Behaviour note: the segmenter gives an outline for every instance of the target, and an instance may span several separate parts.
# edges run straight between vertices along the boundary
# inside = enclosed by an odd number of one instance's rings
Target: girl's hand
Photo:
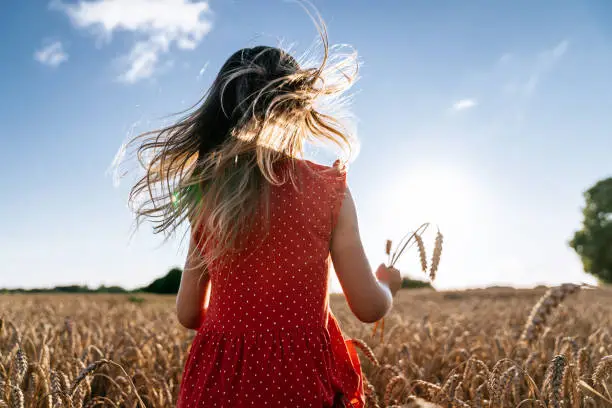
[[[392,295],[394,296],[401,287],[402,282],[402,278],[399,270],[392,267],[388,267],[382,263],[378,268],[376,272],[376,276],[379,281],[389,287]]]

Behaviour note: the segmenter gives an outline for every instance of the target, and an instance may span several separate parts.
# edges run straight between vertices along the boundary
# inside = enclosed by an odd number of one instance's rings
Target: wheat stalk
[[[402,375],[396,375],[390,379],[386,386],[383,401],[386,406],[390,405],[393,398],[393,390],[396,385],[401,383],[405,388],[408,384],[407,379]]]
[[[425,247],[421,235],[426,231],[430,224],[424,223],[414,231],[407,234],[402,238],[397,246],[395,251],[391,255],[392,243],[391,239],[386,241],[385,252],[388,257],[388,267],[394,267],[401,255],[415,243],[417,244],[421,266],[423,273],[427,273],[427,260]],[[429,276],[432,281],[435,279],[435,275],[439,265],[442,248],[442,235],[438,229],[436,238],[434,251],[432,257],[432,262]],[[384,342],[384,317],[378,321],[374,323],[372,330],[372,336],[375,336],[380,328],[380,343]]]
[[[105,365],[109,364],[109,360],[101,359],[89,365],[79,373],[79,374],[75,379],[72,384],[69,388],[68,393],[72,396],[79,385],[87,376],[93,373]]]
[[[578,351],[577,362],[578,374],[579,378],[584,379],[589,379],[592,370],[591,363],[591,359],[589,350],[587,347],[583,347]]]
[[[384,343],[384,335],[385,319],[383,318],[373,324],[372,336],[375,336],[378,329],[380,329],[380,343]]]
[[[434,249],[432,256],[431,265],[429,274],[431,281],[435,280],[436,275],[440,262],[443,245],[443,236],[438,228],[435,240],[435,244]]]
[[[570,403],[572,408],[580,408],[580,398],[578,386],[578,376],[576,372],[576,367],[570,363],[566,369],[565,383],[564,387],[568,395]]]
[[[516,364],[510,359],[505,358],[498,361],[490,372],[488,376],[487,383],[487,387],[491,396],[491,398],[497,401],[501,398],[500,385],[500,377],[504,371],[505,367],[509,366],[516,366]]]
[[[368,380],[364,375],[363,379],[364,383],[364,391],[366,402],[366,406],[369,408],[380,408],[378,398],[374,387]]]
[[[566,296],[574,293],[581,289],[579,285],[568,283],[561,285],[561,286],[549,289],[544,296],[542,296],[533,308],[524,327],[520,340],[531,345],[538,337],[552,312],[556,309]]]
[[[84,370],[82,374],[84,374],[83,377],[92,372],[96,369],[106,364],[111,365],[117,368],[128,378],[129,382],[135,393],[137,399],[140,405],[144,408],[146,408],[146,406],[142,400],[138,392],[137,388],[123,367],[119,364],[111,360],[103,359],[93,363]]]
[[[596,396],[607,403],[611,406],[612,406],[612,398],[610,398],[610,396],[607,397],[603,395],[599,392],[593,388],[583,380],[579,380],[577,386],[583,391],[587,391]]]
[[[412,246],[416,240],[416,235],[422,234],[426,231],[430,224],[428,223],[424,223],[415,230],[416,231],[411,231],[403,237],[393,253],[389,266],[392,267],[396,264],[399,259],[404,252],[406,250]]]
[[[612,396],[606,385],[606,381],[612,374],[612,355],[609,355],[602,358],[597,365],[594,371],[593,378],[593,382],[595,386],[601,385],[601,386],[605,391],[607,398],[612,400]]]
[[[356,348],[360,349],[369,360],[376,366],[380,366],[379,362],[375,356],[373,351],[372,350],[363,340],[359,339],[349,339],[348,341],[353,344]]]
[[[473,373],[484,373],[488,377],[490,373],[488,366],[481,360],[472,356],[466,363],[464,370],[463,377],[464,381],[471,378]],[[475,366],[479,370],[474,371]]]
[[[39,359],[39,365],[45,370],[50,370],[50,350],[47,344],[42,345],[41,353]]]
[[[422,272],[427,274],[427,261],[425,248],[422,237],[418,234],[414,235],[416,241],[420,259]]]
[[[456,398],[460,400],[464,400],[466,399],[465,394],[465,386],[463,382],[464,381],[459,381],[454,390],[453,393]]]
[[[452,401],[455,397],[455,389],[457,385],[461,380],[461,375],[457,374],[453,374],[446,380],[441,389],[440,393],[440,397],[445,397]]]
[[[593,376],[593,382],[596,384],[603,383],[606,379],[612,375],[612,355],[609,355],[602,358],[598,363],[595,369]]]
[[[119,407],[116,403],[109,398],[104,396],[96,396],[89,401],[85,407],[86,408],[92,408],[98,406],[107,407],[109,406],[115,408],[122,408],[124,407]]]
[[[14,375],[13,382],[18,386],[20,386],[24,379],[28,368],[28,361],[27,357],[20,346],[16,353],[14,361],[14,365],[16,368],[13,373]]]
[[[592,397],[588,396],[584,396],[582,402],[582,406],[585,408],[597,408],[597,405],[595,401]]]
[[[416,380],[412,382],[414,388],[420,388],[424,390],[428,400],[435,400],[436,396],[440,394],[442,390],[440,386],[423,380]]]
[[[52,403],[54,407],[61,404],[60,395],[64,393],[60,379],[58,374],[55,370],[51,370],[50,374],[50,378],[52,398],[53,399]]]
[[[53,404],[53,400],[50,393],[51,389],[50,388],[49,377],[40,364],[33,364],[33,371],[38,375],[39,379],[39,386],[41,386],[43,395],[38,400],[42,399],[46,401],[45,408],[52,408]],[[39,404],[37,401],[36,408]],[[38,395],[38,392],[35,394]]]
[[[548,369],[544,385],[544,389],[546,392],[549,399],[549,404],[554,408],[562,408],[565,395],[565,378],[567,371],[568,364],[567,359],[564,355],[557,355],[552,360],[548,368]]]
[[[507,396],[511,391],[511,386],[513,385],[512,381],[517,373],[518,371],[517,366],[513,366],[508,369],[504,371],[500,378],[498,385],[498,389],[496,390],[496,394],[499,395],[498,401],[503,405],[504,401],[506,400]]]
[[[10,408],[25,408],[25,401],[24,396],[22,391],[19,387],[15,386],[11,386],[10,403]]]
[[[485,390],[487,386],[486,383],[482,384],[476,388],[473,399],[473,404],[474,408],[483,408],[484,404],[484,397],[483,395]]]
[[[522,370],[517,369],[512,380],[512,394],[513,404],[515,404],[519,402],[520,401],[522,385],[522,381],[527,373],[523,372],[520,371]]]
[[[388,265],[392,264],[391,263],[391,255],[392,245],[392,241],[388,239],[389,240],[386,240],[385,252],[388,257]]]
[[[535,407],[539,407],[546,408],[546,406],[542,401],[530,398],[521,401],[516,407],[517,408],[523,408],[523,407],[527,402],[531,408]]]

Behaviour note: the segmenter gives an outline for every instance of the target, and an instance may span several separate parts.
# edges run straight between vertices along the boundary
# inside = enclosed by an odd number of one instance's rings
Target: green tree
[[[70,285],[66,286],[57,286],[53,288],[53,291],[57,292],[74,293],[86,293],[91,291],[88,286],[78,285]]]
[[[110,286],[100,285],[95,291],[95,292],[100,293],[108,293],[112,294],[121,293],[126,293],[127,291],[123,288],[119,286]]]
[[[601,282],[612,283],[612,177],[600,181],[584,193],[586,204],[583,210],[584,219],[582,229],[575,233],[568,245],[575,250],[582,260],[584,271],[597,277]]]
[[[150,293],[163,294],[174,294],[178,293],[182,272],[181,268],[173,268],[164,276],[155,280],[149,285],[143,288],[142,287],[142,291]]]
[[[407,277],[403,277],[402,280],[401,288],[404,289],[409,289],[428,288],[432,288],[431,284],[428,282],[419,280],[411,279]]]

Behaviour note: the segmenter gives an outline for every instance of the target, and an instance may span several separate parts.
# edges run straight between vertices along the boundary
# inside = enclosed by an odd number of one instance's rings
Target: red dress
[[[345,340],[328,304],[329,251],[331,234],[337,218],[346,186],[345,173],[336,167],[326,167],[303,160],[293,160],[298,188],[291,182],[271,187],[269,232],[265,238],[248,245],[241,253],[225,260],[222,267],[210,266],[211,298],[202,323],[190,349],[181,384],[177,406],[181,408],[212,407],[227,408],[256,407],[365,407],[361,367],[354,347]]]

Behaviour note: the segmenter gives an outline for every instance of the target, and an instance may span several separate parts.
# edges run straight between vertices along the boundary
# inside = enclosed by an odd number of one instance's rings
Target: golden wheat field
[[[518,290],[501,288],[460,292],[436,292],[429,290],[402,291],[385,321],[384,336],[372,333],[372,325],[360,323],[351,314],[342,296],[331,295],[331,306],[346,335],[365,351],[360,355],[367,384],[368,406],[511,407],[612,407],[612,290],[565,286],[546,293],[546,289]],[[170,407],[174,405],[184,361],[193,333],[180,327],[174,318],[174,297],[146,296],[136,299],[123,295],[1,295],[0,305],[0,407]]]

